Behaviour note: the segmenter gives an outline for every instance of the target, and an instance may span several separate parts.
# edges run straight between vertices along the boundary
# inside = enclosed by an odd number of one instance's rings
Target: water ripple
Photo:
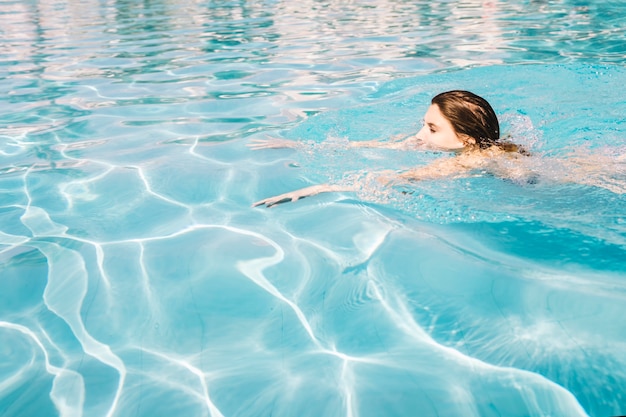
[[[615,0],[582,5],[575,1],[527,2],[479,1],[251,2],[62,2],[1,2],[0,57],[0,231],[0,409],[1,415],[80,416],[366,416],[389,415],[535,415],[602,416],[624,414],[624,252],[626,233],[623,211],[623,108],[624,4]],[[421,110],[433,93],[458,86],[488,93],[511,136],[542,158],[530,168],[550,173],[553,183],[524,185],[522,176],[506,184],[489,177],[440,184],[421,184],[414,195],[373,188],[358,195],[330,195],[267,211],[248,208],[255,198],[319,181],[355,179],[370,170],[424,163],[441,155],[350,150],[348,141],[381,138],[416,130]],[[579,175],[584,186],[557,186],[567,169],[544,161],[554,156],[595,156],[606,170]],[[283,136],[301,143],[297,150],[254,152],[245,147],[248,137]]]

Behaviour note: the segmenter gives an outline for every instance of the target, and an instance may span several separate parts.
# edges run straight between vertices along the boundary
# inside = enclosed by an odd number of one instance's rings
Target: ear
[[[460,137],[461,142],[465,145],[474,145],[476,144],[476,140],[468,135],[464,134],[461,134]]]

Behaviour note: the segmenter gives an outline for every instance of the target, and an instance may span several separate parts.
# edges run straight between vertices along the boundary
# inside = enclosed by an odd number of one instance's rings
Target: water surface
[[[370,416],[457,415],[494,416],[608,416],[626,414],[626,327],[626,233],[624,167],[625,6],[623,2],[537,1],[346,2],[308,1],[266,2],[123,1],[66,3],[31,1],[1,3],[0,86],[0,409],[2,416]],[[486,175],[416,185],[413,195],[383,191],[324,195],[271,209],[250,209],[251,202],[313,183],[340,180],[377,169],[402,168],[425,163],[442,155],[384,150],[347,150],[346,142],[415,132],[433,94],[453,88],[469,89],[490,99],[506,132],[533,152],[532,167],[545,175],[537,183],[506,181]],[[584,183],[561,181],[564,168],[555,160],[578,157],[599,162]],[[300,142],[298,150],[249,150],[249,140],[277,136]]]

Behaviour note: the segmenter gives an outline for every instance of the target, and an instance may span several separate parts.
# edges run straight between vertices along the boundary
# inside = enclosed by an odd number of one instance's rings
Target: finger
[[[294,201],[291,196],[287,195],[285,196],[280,196],[270,199],[266,201],[266,207],[270,207],[281,204]]]
[[[267,146],[267,144],[268,143],[259,141],[260,142],[255,142],[246,144],[246,146],[252,149],[257,149],[262,148]]]
[[[301,199],[303,199],[307,197],[307,195],[298,195],[294,196],[291,200],[292,202],[299,201]]]
[[[280,204],[284,200],[283,198],[279,199],[275,197],[273,198],[269,198],[261,200],[253,204],[252,207],[256,207],[259,206],[264,205],[267,207],[272,207],[273,205]]]

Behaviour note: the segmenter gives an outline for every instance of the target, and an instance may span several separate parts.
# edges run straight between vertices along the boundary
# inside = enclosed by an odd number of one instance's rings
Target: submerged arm
[[[294,148],[297,148],[298,142],[280,138],[272,137],[267,138],[269,139],[254,139],[249,143],[246,146],[253,150],[266,149]]]
[[[410,147],[416,147],[420,142],[415,136],[403,137],[402,135],[393,137],[388,141],[384,141],[376,139],[365,141],[349,141],[347,146],[355,148],[376,148],[399,149],[406,149]],[[252,139],[247,145],[251,150],[290,148],[296,148],[300,142],[274,137],[268,137],[268,139]]]
[[[396,149],[400,149],[415,148],[422,142],[415,136],[404,137],[403,135],[396,135],[388,141],[382,141],[377,139],[365,141],[353,141],[349,142],[351,147],[360,148],[377,148]]]

